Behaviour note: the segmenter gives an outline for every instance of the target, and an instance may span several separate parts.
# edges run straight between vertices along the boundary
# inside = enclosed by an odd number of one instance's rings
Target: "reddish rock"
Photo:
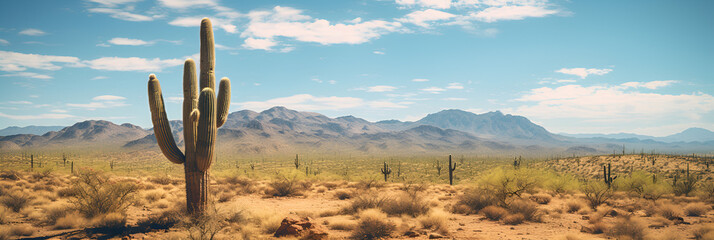
[[[320,240],[327,239],[328,234],[326,228],[322,225],[313,223],[312,219],[308,217],[303,217],[289,216],[282,220],[281,224],[274,234],[275,237],[291,236],[296,237],[301,237],[301,239],[314,240]]]

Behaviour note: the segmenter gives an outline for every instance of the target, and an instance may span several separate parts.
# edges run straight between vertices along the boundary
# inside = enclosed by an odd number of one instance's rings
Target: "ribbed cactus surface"
[[[156,139],[161,151],[169,161],[179,164],[184,164],[185,171],[187,208],[190,213],[201,213],[206,209],[209,182],[208,177],[210,167],[214,160],[217,129],[226,122],[230,103],[230,80],[226,78],[221,79],[217,98],[215,92],[215,51],[211,21],[207,18],[201,20],[200,37],[201,42],[200,51],[200,86],[197,86],[195,62],[191,59],[185,60],[183,82],[184,93],[183,112],[184,136],[185,148],[183,152],[179,149],[173,137],[165,109],[163,97],[159,81],[154,74],[149,75],[148,90],[149,102]]]

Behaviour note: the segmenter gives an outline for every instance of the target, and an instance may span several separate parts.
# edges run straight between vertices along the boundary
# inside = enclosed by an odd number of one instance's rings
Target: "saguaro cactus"
[[[297,153],[294,161],[295,168],[298,169],[300,165],[298,155]]]
[[[449,184],[452,185],[453,185],[453,173],[456,168],[456,163],[454,162],[452,167],[452,157],[453,156],[449,155],[449,164],[448,168],[449,174]]]
[[[389,173],[390,175],[392,171],[388,164],[385,162],[384,161],[384,166],[381,170],[381,171],[384,176],[385,182],[387,181]]]
[[[34,168],[34,157],[32,156],[35,156],[31,154],[30,157],[30,161],[31,169]]]
[[[196,79],[196,67],[193,59],[186,59],[184,67],[183,83],[184,91],[183,114],[185,154],[179,149],[174,141],[164,106],[163,98],[159,82],[154,73],[149,76],[148,88],[149,102],[156,139],[161,150],[168,160],[177,164],[184,164],[186,185],[186,202],[188,212],[196,214],[203,213],[207,206],[210,167],[214,159],[217,129],[226,121],[230,100],[230,80],[226,78],[221,79],[217,98],[214,92],[215,88],[214,68],[215,64],[214,41],[211,21],[207,17],[201,20],[200,35],[200,95]]]
[[[605,183],[609,186],[607,187],[610,188],[613,181],[613,180],[617,178],[617,176],[613,177],[611,175],[611,165],[612,164],[608,163],[607,166],[603,166],[603,175]]]
[[[442,167],[441,166],[439,160],[437,160],[436,163],[435,168],[436,166],[437,171],[437,175],[440,176]]]

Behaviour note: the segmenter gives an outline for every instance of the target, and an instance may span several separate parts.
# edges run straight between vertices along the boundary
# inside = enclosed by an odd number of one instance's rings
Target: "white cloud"
[[[606,69],[588,68],[590,69],[582,68],[563,68],[559,70],[556,70],[556,72],[566,74],[578,76],[584,79],[589,75],[604,75],[614,70],[610,69]]]
[[[0,51],[0,71],[23,71],[29,68],[45,70],[58,70],[62,68],[61,66],[54,64],[57,63],[64,63],[69,66],[77,66],[81,65],[79,59],[75,57],[29,54],[5,51]]]
[[[276,46],[278,42],[276,42],[271,39],[264,39],[246,38],[243,45],[242,46],[249,49],[271,50],[272,50],[272,47]]]
[[[373,51],[373,54],[381,55],[385,55],[385,53],[381,51],[375,51],[377,50]]]
[[[504,6],[490,7],[478,12],[470,14],[469,17],[479,21],[486,22],[494,22],[504,20],[521,20],[530,17],[543,17],[555,14],[560,11],[545,8],[544,6],[540,6],[524,5],[519,6],[509,5]]]
[[[109,77],[103,76],[97,76],[91,79],[89,80],[99,80],[106,79]]]
[[[138,71],[151,72],[153,71],[160,72],[163,68],[183,65],[184,61],[180,59],[158,59],[160,58],[149,59],[134,57],[123,58],[119,57],[103,57],[98,59],[83,61],[86,65],[93,69],[101,70],[120,71]]]
[[[183,9],[190,8],[206,6],[217,6],[217,2],[213,0],[159,0],[160,3],[165,6],[171,8]]]
[[[374,86],[368,87],[366,91],[369,92],[388,92],[392,91],[396,89],[397,88],[393,86],[381,85],[376,85],[378,86]]]
[[[194,17],[180,17],[173,20],[168,23],[171,25],[185,27],[200,27],[201,21],[204,17],[200,16],[196,16]],[[212,27],[213,25],[227,32],[232,33],[237,32],[237,27],[231,23],[231,20],[222,18],[211,18]]]
[[[436,94],[446,91],[446,89],[437,87],[428,87],[430,88],[425,88],[420,90],[431,93]]]
[[[5,46],[6,46],[10,44],[10,42],[4,39],[0,39],[0,45]]]
[[[431,9],[420,11],[415,11],[408,14],[403,18],[398,19],[398,21],[411,23],[421,27],[430,27],[429,23],[434,21],[447,20],[455,17],[456,15],[449,13],[437,10]]]
[[[450,89],[464,89],[463,85],[460,83],[449,83],[447,87],[445,88]]]
[[[137,2],[142,0],[90,0],[88,1],[93,2],[101,4],[106,6],[113,7],[117,5],[122,5],[124,4]]]
[[[9,101],[7,103],[12,104],[16,104],[29,105],[33,103],[29,101]]]
[[[416,79],[412,79],[413,82],[427,82],[430,80],[428,79],[424,79],[418,78]]]
[[[6,74],[0,75],[1,76],[11,77],[13,76],[29,78],[42,79],[52,79],[52,77],[48,75],[41,74],[30,72],[15,72],[13,73]]]
[[[667,116],[678,116],[684,119],[694,120],[698,119],[704,114],[714,110],[714,97],[708,94],[701,93],[683,94],[676,95],[670,94],[647,93],[635,91],[629,91],[621,85],[617,86],[594,86],[586,87],[579,85],[568,85],[555,88],[546,87],[533,89],[517,100],[524,102],[531,102],[535,105],[524,105],[514,109],[515,113],[540,119],[549,119],[568,118],[592,120],[624,121],[639,120],[649,120]]]
[[[46,34],[47,33],[43,31],[38,29],[28,28],[30,29],[26,29],[19,32],[20,35],[37,36],[41,36]]]
[[[443,100],[452,101],[465,101],[469,99],[465,98],[459,98],[452,97],[448,98],[444,98]]]
[[[236,103],[232,103],[232,105],[236,105],[243,109],[249,109],[259,111],[267,109],[276,106],[283,106],[292,109],[303,111],[330,110],[339,110],[359,107],[364,105],[364,101],[360,98],[348,97],[339,97],[335,96],[327,97],[316,97],[309,94],[300,94],[292,96],[272,99],[264,101],[252,101]]]
[[[641,87],[651,89],[656,89],[662,87],[668,86],[674,83],[676,83],[679,81],[671,80],[664,80],[666,81],[661,81],[641,82],[627,82],[620,85],[624,87],[639,88]]]
[[[65,113],[69,112],[67,110],[59,109],[58,109],[49,110],[52,112],[57,113]]]
[[[100,95],[102,96],[97,96],[93,98],[92,99],[92,100],[99,101],[112,101],[123,100],[127,99],[125,97],[110,95]]]
[[[424,7],[428,8],[447,9],[451,7],[452,1],[450,0],[395,0],[396,4],[403,6],[413,7],[416,6]]]
[[[111,16],[110,17],[122,20],[129,21],[150,21],[154,20],[154,18],[150,16],[137,14],[117,9],[109,8],[91,8],[87,10],[92,13],[103,13],[108,14]]]
[[[379,20],[365,21],[349,24],[339,23],[333,24],[326,20],[322,19],[313,19],[309,16],[303,15],[301,10],[288,7],[275,6],[271,11],[251,11],[248,15],[250,20],[245,31],[241,33],[241,37],[257,39],[262,39],[271,40],[280,37],[290,38],[302,42],[313,42],[325,45],[334,44],[358,44],[366,42],[379,37],[386,33],[398,31],[403,27],[399,22],[391,22]]]
[[[96,102],[85,103],[87,104],[70,103],[66,104],[68,107],[81,108],[88,110],[92,110],[110,108],[128,106],[128,104],[127,104],[122,101],[108,101],[105,100]]]
[[[3,117],[15,120],[28,120],[49,119],[60,119],[71,118],[75,117],[75,116],[67,114],[49,114],[27,115],[15,115],[5,114],[1,112],[0,113],[0,117]]]
[[[148,45],[153,43],[142,40],[138,39],[122,38],[111,38],[113,39],[109,40],[109,43],[116,45],[127,45],[131,46]]]

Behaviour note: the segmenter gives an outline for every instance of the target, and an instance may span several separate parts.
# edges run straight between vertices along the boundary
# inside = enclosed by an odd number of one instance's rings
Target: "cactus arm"
[[[185,152],[185,160],[195,168],[195,151],[197,124],[197,117],[194,121],[193,116],[195,110],[197,115],[198,99],[198,89],[196,77],[196,69],[195,62],[191,59],[186,59],[184,67],[183,86],[184,90],[183,117]]]
[[[170,125],[165,111],[163,98],[160,85],[158,79],[156,79],[155,75],[151,74],[149,78],[148,87],[148,91],[150,110],[152,114],[152,121],[154,128],[154,133],[158,144],[162,152],[167,158],[171,162],[179,164],[183,163],[185,160],[185,156],[177,147],[170,129]]]
[[[209,88],[215,91],[215,72],[214,74],[215,60],[214,35],[213,34],[211,21],[207,18],[203,18],[201,22],[200,35],[200,89]]]
[[[216,123],[216,97],[213,90],[209,88],[206,88],[201,91],[198,104],[198,110],[200,114],[198,120],[198,124],[196,140],[196,159],[198,170],[205,171],[209,169],[212,163],[215,149],[216,131],[217,130]]]
[[[231,95],[231,89],[230,80],[225,77],[221,79],[219,86],[219,90],[217,100],[217,127],[221,127],[227,119],[229,110]]]

